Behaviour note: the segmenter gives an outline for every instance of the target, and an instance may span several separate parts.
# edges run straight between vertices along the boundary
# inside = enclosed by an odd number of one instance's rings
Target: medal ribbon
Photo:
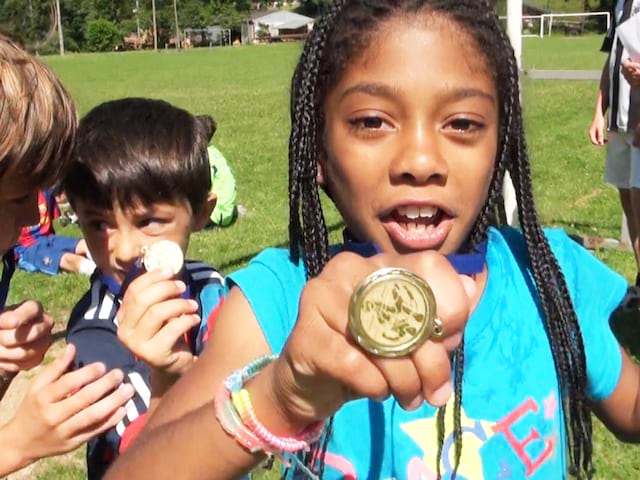
[[[453,267],[459,274],[472,276],[479,273],[483,270],[486,258],[487,245],[485,241],[476,246],[472,252],[461,254],[457,253],[448,255],[446,257]],[[365,257],[373,256],[383,252],[378,246],[370,242],[360,242],[353,237],[346,229],[343,233],[344,243],[344,249],[358,254]]]
[[[15,258],[14,253],[12,248],[4,255],[2,259],[3,267],[2,275],[0,278],[0,313],[4,310],[6,302],[8,295],[11,278],[15,270]]]

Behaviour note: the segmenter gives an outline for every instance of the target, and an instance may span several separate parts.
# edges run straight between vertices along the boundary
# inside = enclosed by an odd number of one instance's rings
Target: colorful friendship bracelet
[[[321,435],[324,427],[324,422],[316,422],[310,425],[296,436],[282,437],[276,435],[270,432],[257,418],[252,406],[249,393],[245,388],[237,392],[231,394],[232,403],[240,417],[244,425],[255,435],[268,445],[278,451],[292,453],[302,451],[308,451],[311,443],[317,441]]]
[[[214,401],[216,416],[222,428],[242,446],[251,453],[262,452],[275,455],[284,461],[284,454],[290,454],[302,451],[309,451],[310,445],[320,438],[324,430],[324,421],[314,422],[297,435],[283,437],[270,432],[258,419],[253,408],[249,393],[244,387],[247,381],[258,374],[263,368],[278,357],[273,355],[267,355],[254,360],[241,369],[235,371],[223,382],[215,396]]]

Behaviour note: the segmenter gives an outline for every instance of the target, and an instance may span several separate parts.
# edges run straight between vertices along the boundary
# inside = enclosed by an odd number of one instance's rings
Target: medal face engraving
[[[349,309],[349,330],[354,339],[366,350],[378,356],[395,357],[408,355],[430,337],[440,337],[443,333],[442,323],[436,319],[436,303],[431,288],[423,279],[408,270],[396,268],[384,268],[373,273],[358,286],[352,297]]]
[[[184,256],[179,245],[174,242],[167,240],[162,240],[158,242],[142,248],[142,261],[144,268],[148,271],[154,270],[160,268],[171,268],[176,275],[182,270],[184,260]]]

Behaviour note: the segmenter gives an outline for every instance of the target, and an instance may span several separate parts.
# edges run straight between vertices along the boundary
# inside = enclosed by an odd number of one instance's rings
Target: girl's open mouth
[[[452,223],[452,217],[443,210],[433,205],[404,205],[394,209],[387,217],[383,218],[383,224],[393,241],[411,250],[438,249],[446,239],[451,229]]]

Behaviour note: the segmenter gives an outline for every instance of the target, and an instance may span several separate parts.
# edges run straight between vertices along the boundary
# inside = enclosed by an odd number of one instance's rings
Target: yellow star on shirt
[[[471,419],[467,416],[465,411],[461,408],[460,417],[463,445],[458,474],[466,478],[483,479],[482,459],[480,453],[480,449],[488,439],[494,435],[493,426],[495,422]],[[424,452],[423,463],[435,473],[436,456],[438,447],[437,432],[437,416],[415,420],[400,425],[401,428]],[[447,406],[445,417],[445,433],[441,464],[441,472],[444,478],[448,478],[448,474],[453,470],[455,447],[453,441],[453,416],[454,408],[452,400]]]

